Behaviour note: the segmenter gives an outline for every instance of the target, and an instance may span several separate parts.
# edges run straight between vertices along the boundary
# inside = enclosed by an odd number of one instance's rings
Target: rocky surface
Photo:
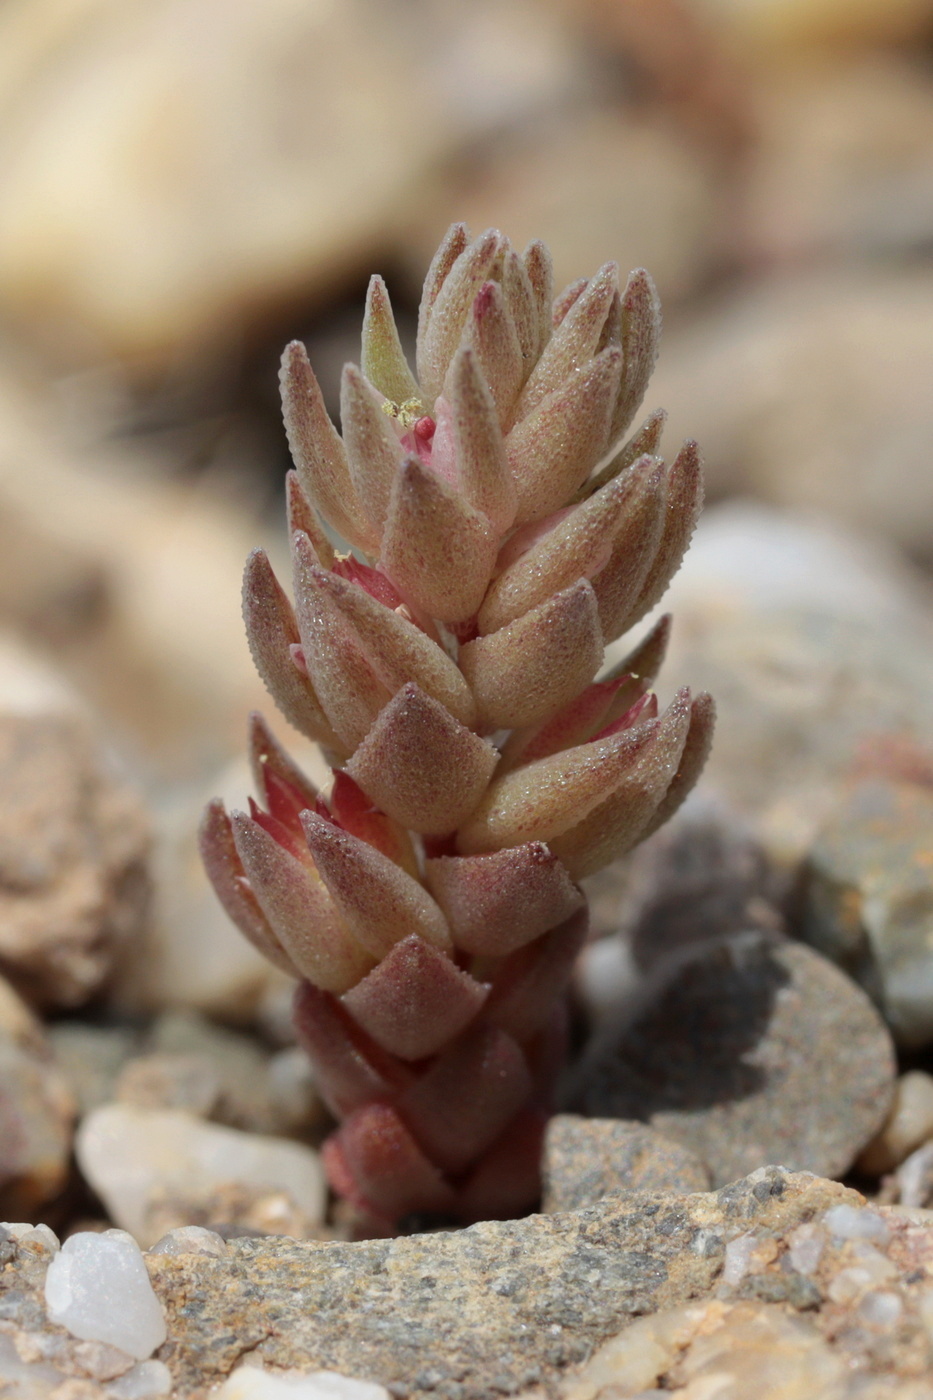
[[[608,1195],[633,1190],[678,1194],[706,1190],[709,1185],[709,1176],[701,1161],[694,1154],[642,1124],[610,1119],[589,1119],[561,1113],[550,1120],[547,1128],[542,1163],[542,1211],[551,1214],[592,1206]]]
[[[385,1387],[400,1400],[485,1400],[498,1392],[592,1400],[605,1389],[605,1400],[659,1385],[689,1400],[708,1394],[711,1370],[731,1377],[729,1397],[804,1400],[803,1377],[827,1382],[818,1393],[839,1400],[866,1394],[914,1400],[933,1357],[933,1228],[925,1214],[867,1208],[857,1192],[818,1178],[770,1167],[715,1193],[680,1195],[635,1191],[607,1198],[589,1209],[456,1231],[357,1244],[318,1244],[268,1239],[232,1239],[221,1254],[151,1252],[145,1260],[169,1333],[154,1359],[169,1368],[176,1396],[200,1393],[245,1365],[268,1372],[268,1386],[287,1369],[292,1382],[321,1370]],[[23,1382],[36,1365],[34,1395],[43,1396],[68,1376],[87,1379],[92,1363],[99,1373],[87,1400],[119,1394],[100,1354],[91,1362],[83,1346],[46,1318],[42,1294],[54,1243],[8,1238],[0,1286],[0,1368]],[[263,1377],[239,1378],[257,1390]],[[746,1388],[757,1373],[761,1390]]]
[[[889,1034],[870,1001],[838,969],[805,946],[757,931],[712,943],[676,969],[648,1003],[635,1011],[621,1031],[609,1026],[597,1036],[576,1071],[568,1106],[588,1116],[642,1120],[695,1153],[709,1170],[713,1184],[722,1184],[778,1156],[789,1168],[841,1176],[886,1119],[893,1091],[896,1064]]]
[[[924,785],[872,782],[854,790],[824,827],[811,851],[804,867],[800,932],[813,946],[840,965],[876,999],[898,1044],[914,1049],[933,1042],[933,759]]]
[[[138,796],[114,777],[73,697],[42,690],[42,681],[27,661],[18,671],[13,660],[0,669],[0,867],[0,958],[8,976],[30,1001],[41,1006],[69,1007],[85,1002],[109,976],[120,949],[140,930],[149,894],[148,869],[149,824]]]

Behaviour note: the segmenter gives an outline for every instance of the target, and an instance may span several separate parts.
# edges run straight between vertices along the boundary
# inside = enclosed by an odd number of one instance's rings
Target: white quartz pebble
[[[867,1208],[840,1204],[828,1210],[823,1218],[823,1225],[837,1238],[848,1240],[870,1240],[883,1243],[889,1238],[889,1230],[884,1220],[878,1213]]]
[[[214,1400],[391,1400],[389,1393],[382,1385],[347,1377],[331,1371],[273,1373],[245,1364],[232,1373],[217,1393]]]
[[[146,1359],[166,1339],[166,1327],[161,1307],[153,1290],[139,1246],[129,1233],[119,1230],[109,1230],[102,1233],[82,1232],[68,1238],[49,1266],[45,1283],[45,1297],[50,1319],[80,1339],[105,1342],[140,1360]]]

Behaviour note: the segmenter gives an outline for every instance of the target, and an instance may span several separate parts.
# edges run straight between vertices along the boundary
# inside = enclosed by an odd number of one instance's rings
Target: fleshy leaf
[[[603,643],[595,592],[588,581],[582,578],[505,627],[461,646],[459,664],[475,697],[481,724],[487,731],[536,724],[572,700],[590,682],[602,663]]]
[[[509,772],[493,782],[479,807],[457,833],[457,849],[463,854],[475,854],[535,840],[546,841],[553,847],[555,838],[582,820],[591,810],[610,796],[640,751],[656,731],[658,722],[648,722],[624,733],[576,747]]]
[[[504,438],[499,423],[494,399],[481,372],[473,348],[464,346],[455,355],[446,381],[445,394],[436,404],[437,426],[434,443],[434,458],[446,452],[452,464],[451,480],[467,502],[489,520],[497,534],[503,534],[514,522],[517,503],[516,487],[507,462]]]
[[[605,644],[617,639],[640,615],[638,605],[645,583],[657,554],[663,531],[666,505],[667,473],[664,463],[658,459],[643,458],[631,468],[629,473],[637,484],[614,536],[610,558],[593,580]]]
[[[342,1001],[358,1023],[386,1050],[410,1062],[435,1054],[474,1019],[484,1004],[489,988],[462,971],[438,949],[412,933],[396,945],[371,973],[346,994]]]
[[[300,974],[277,938],[248,881],[235,845],[231,821],[221,800],[215,798],[205,809],[199,829],[199,851],[206,871],[221,904],[231,919],[260,953],[287,975],[296,977]]]
[[[346,767],[348,772],[384,811],[412,830],[428,835],[445,835],[466,819],[479,803],[498,760],[496,748],[458,723],[442,705],[409,683],[386,706]]]
[[[414,456],[408,458],[396,479],[384,535],[381,566],[403,594],[417,608],[446,623],[457,623],[471,618],[480,605],[495,558],[498,537],[490,522]]]
[[[681,690],[659,722],[651,739],[642,749],[633,765],[622,777],[609,798],[575,826],[554,839],[551,846],[573,876],[578,879],[593,873],[629,850],[643,835],[678,770],[691,719],[690,691]]]
[[[329,417],[316,379],[310,366],[304,345],[296,341],[286,347],[281,364],[280,377],[284,421],[291,453],[300,481],[309,501],[348,543],[368,553],[378,549],[378,539],[358,497],[351,478],[344,445]]]
[[[294,664],[290,648],[300,642],[300,634],[291,604],[277,580],[265,552],[257,549],[249,556],[243,579],[243,612],[249,647],[257,671],[285,718],[301,733],[340,753],[345,752],[310,681]]]
[[[539,537],[500,574],[490,586],[478,615],[479,632],[483,634],[496,631],[583,577],[594,578],[608,561],[619,529],[645,486],[642,480],[647,471],[637,464],[625,475],[612,481],[588,500],[566,512],[557,513],[556,523],[541,532]]]
[[[507,459],[518,490],[517,521],[540,520],[565,505],[592,470],[607,446],[610,420],[617,391],[622,355],[618,349],[610,348],[577,369],[513,428],[506,440]]]
[[[350,473],[354,486],[368,518],[380,537],[383,528],[395,477],[404,459],[404,450],[391,418],[384,410],[385,398],[366,379],[356,366],[348,364],[344,366],[341,382],[341,421]]]
[[[414,878],[418,878],[418,864],[409,833],[395,821],[377,808],[345,770],[339,769],[334,774],[333,786],[328,801],[331,814],[342,828],[375,848]]]
[[[401,1217],[415,1210],[445,1214],[453,1211],[457,1202],[454,1191],[418,1146],[394,1109],[387,1104],[373,1103],[356,1110],[324,1145],[323,1158],[328,1177],[334,1189],[384,1220],[388,1226]]]
[[[536,938],[580,908],[585,901],[581,891],[572,883],[562,865],[543,842],[533,842],[485,855],[428,859],[424,874],[429,888],[445,914],[456,946],[479,956],[503,957]]]
[[[296,615],[304,659],[321,705],[345,752],[351,752],[365,736],[391,693],[376,676],[366,659],[358,639],[335,605],[331,591],[321,584],[322,575],[306,536],[298,534],[293,539],[294,584]]]
[[[536,408],[540,402],[563,383],[571,373],[594,357],[614,295],[618,288],[618,266],[614,263],[607,263],[601,268],[580,293],[555,329],[516,404],[514,421],[519,421]]]
[[[385,398],[400,406],[407,402],[420,399],[420,390],[409,368],[403,352],[385,283],[379,275],[371,277],[368,289],[363,323],[361,365],[363,375]]]
[[[450,227],[432,260],[425,278],[419,310],[417,337],[417,375],[423,391],[425,383],[425,341],[436,301],[446,279],[457,260],[471,242],[470,232],[464,223],[454,223]]]
[[[701,692],[695,699],[692,706],[689,729],[676,774],[643,834],[642,840],[650,835],[673,816],[694,787],[702,772],[711,749],[716,717],[715,701],[707,692]]]
[[[577,956],[586,938],[588,918],[586,909],[581,909],[535,942],[527,944],[507,958],[497,973],[486,1011],[487,1019],[507,1032],[521,1044],[545,1026],[555,1005],[565,992]]]
[[[302,486],[296,471],[290,470],[286,475],[286,500],[287,524],[289,539],[297,531],[301,531],[308,536],[320,565],[326,569],[333,567],[335,560],[335,552],[322,526],[319,518]]]
[[[458,1172],[467,1166],[496,1139],[530,1094],[533,1084],[520,1048],[508,1034],[489,1025],[479,1024],[462,1034],[397,1101],[398,1111],[422,1149],[446,1172]]]
[[[381,1049],[357,1024],[336,998],[303,981],[296,989],[293,1004],[293,1020],[298,1042],[310,1057],[314,1066],[316,1080],[326,1103],[336,1115],[347,1115],[365,1104],[394,1097],[413,1082],[413,1073],[410,1068]]]
[[[522,255],[522,261],[526,269],[536,308],[539,336],[539,354],[543,349],[552,334],[551,309],[553,297],[553,270],[551,254],[544,243],[538,239],[530,243]]]
[[[627,430],[642,402],[657,358],[661,328],[660,302],[652,279],[645,269],[639,268],[630,274],[622,296],[622,333],[621,337],[624,359],[623,379],[612,427],[612,437],[618,437]]]
[[[485,282],[474,300],[468,329],[469,337],[485,380],[489,387],[496,405],[500,423],[505,425],[524,380],[524,362],[517,332],[501,286],[496,282]]]
[[[374,960],[351,935],[324,886],[308,864],[302,863],[280,845],[258,823],[241,813],[232,813],[231,820],[236,849],[254,894],[276,936],[300,974],[325,991],[344,992],[369,971]]]
[[[395,944],[412,933],[447,952],[453,948],[446,921],[440,909],[422,885],[374,847],[309,811],[302,816],[306,838],[317,869],[341,918],[360,944],[376,959],[382,959]]]
[[[462,723],[471,728],[476,718],[476,706],[468,685],[457,666],[442,648],[432,641],[409,620],[372,597],[360,587],[335,575],[309,566],[320,590],[328,595],[341,617],[354,633],[370,669],[391,695],[408,681],[412,681],[447,708]]]
[[[614,446],[610,447],[610,459],[584,483],[574,495],[573,502],[584,500],[632,465],[642,456],[657,456],[667,417],[666,410],[658,409],[652,413],[626,443],[616,451]]]
[[[669,471],[661,538],[653,561],[635,604],[625,617],[620,627],[620,633],[626,631],[651,610],[663,595],[684,557],[701,510],[703,501],[702,463],[697,443],[688,441],[677,455]]]
[[[490,276],[493,267],[502,252],[504,240],[498,230],[490,229],[478,237],[461,252],[447,274],[433,303],[426,328],[420,339],[418,362],[418,378],[427,402],[430,406],[442,389],[450,363],[461,341],[476,295]]]

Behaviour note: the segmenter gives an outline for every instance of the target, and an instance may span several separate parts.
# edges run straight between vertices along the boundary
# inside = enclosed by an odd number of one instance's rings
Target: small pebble
[[[73,1348],[73,1357],[85,1375],[97,1381],[114,1380],[127,1372],[134,1364],[134,1358],[123,1351],[104,1342],[96,1341],[82,1341]]]
[[[818,1228],[809,1222],[798,1227],[789,1236],[790,1248],[788,1252],[792,1268],[798,1273],[808,1277],[816,1271],[826,1243],[826,1235]]]
[[[873,1210],[841,1204],[830,1209],[823,1218],[823,1224],[837,1238],[847,1240],[866,1240],[884,1243],[888,1240],[890,1231],[883,1218]]]
[[[928,1207],[933,1199],[933,1141],[925,1144],[907,1157],[898,1170],[897,1175],[901,1204],[910,1207]]]
[[[898,1294],[889,1291],[868,1293],[861,1301],[858,1307],[858,1313],[862,1322],[879,1330],[888,1330],[897,1324],[903,1312],[903,1302]]]
[[[390,1400],[389,1392],[381,1385],[340,1375],[331,1371],[274,1373],[250,1366],[242,1366],[230,1376],[217,1393],[216,1400]]]
[[[202,1254],[221,1257],[227,1254],[228,1248],[226,1241],[215,1231],[199,1226],[184,1226],[168,1231],[149,1251],[150,1253],[172,1255]]]
[[[45,1298],[51,1320],[64,1326],[71,1334],[83,1340],[106,1342],[140,1361],[146,1359],[167,1338],[165,1321],[137,1242],[125,1231],[109,1230],[101,1234],[88,1232],[71,1235],[50,1265],[45,1280]]]
[[[1,1222],[0,1226],[19,1246],[37,1248],[41,1252],[57,1253],[60,1248],[60,1242],[57,1236],[48,1225],[41,1223],[35,1226],[25,1223],[12,1223]]]
[[[870,1176],[878,1176],[899,1166],[909,1154],[933,1137],[933,1076],[919,1070],[911,1070],[900,1077],[895,1087],[895,1096],[889,1117],[879,1133],[865,1149],[856,1163],[858,1170]]]

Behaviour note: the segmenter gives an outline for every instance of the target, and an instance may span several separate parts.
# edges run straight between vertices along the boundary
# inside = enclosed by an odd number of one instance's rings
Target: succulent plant
[[[656,357],[660,318],[652,280],[638,269],[621,290],[613,263],[552,299],[550,256],[539,242],[519,255],[496,229],[475,238],[454,224],[431,263],[419,314],[416,380],[404,358],[383,280],[371,279],[364,320],[361,367],[345,366],[341,394],[342,437],[332,425],[302,344],[287,346],[281,376],[285,423],[295,467],[286,480],[294,568],[292,604],[259,549],[246,564],[243,611],[255,665],[287,721],[320,744],[335,774],[329,792],[318,792],[255,715],[250,750],[260,799],[246,815],[211,803],[202,827],[202,854],[220,899],[235,922],[268,959],[298,980],[294,1024],[340,1125],[323,1149],[331,1185],[386,1228],[408,1213],[429,1211],[464,1220],[517,1213],[535,1203],[541,1137],[565,1051],[565,992],[575,956],[587,934],[586,900],[578,881],[632,848],[672,815],[698,777],[712,738],[713,702],[682,690],[660,716],[652,685],[665,651],[670,619],[664,618],[600,679],[605,649],[653,609],[682,559],[701,505],[699,450],[688,441],[670,465],[657,455],[665,414],[656,411],[628,438]],[[333,535],[353,551],[335,553]]]

